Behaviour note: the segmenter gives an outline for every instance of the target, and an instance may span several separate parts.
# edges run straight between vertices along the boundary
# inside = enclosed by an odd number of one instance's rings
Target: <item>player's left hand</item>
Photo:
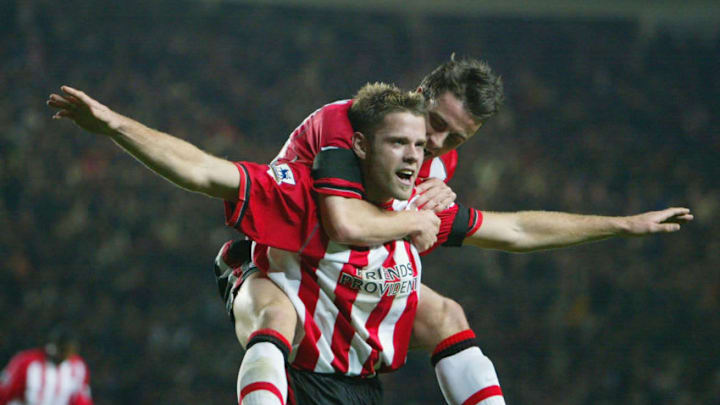
[[[646,234],[675,232],[681,229],[681,225],[689,222],[693,220],[693,216],[688,208],[674,207],[658,211],[654,211],[627,217],[625,217],[627,222],[626,234],[630,236],[641,236]]]
[[[419,195],[412,204],[412,206],[418,209],[431,210],[438,213],[450,207],[456,198],[456,195],[449,186],[446,185],[442,180],[435,178],[428,178],[417,186],[416,189]]]
[[[47,105],[58,110],[53,116],[53,119],[59,119],[66,118],[74,121],[77,125],[90,132],[107,135],[111,134],[113,128],[119,125],[120,116],[101,103],[81,91],[68,86],[61,86],[62,95],[52,93],[46,102]]]

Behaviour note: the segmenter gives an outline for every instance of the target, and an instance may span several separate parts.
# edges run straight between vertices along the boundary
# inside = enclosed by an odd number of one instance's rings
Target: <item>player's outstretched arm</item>
[[[209,154],[189,143],[165,133],[151,129],[140,123],[115,112],[92,98],[83,92],[67,86],[61,86],[62,95],[50,94],[47,104],[57,110],[53,118],[71,120],[87,131],[108,136],[117,144],[148,167],[171,182],[183,188],[230,201],[236,201],[239,182],[239,174],[233,163]]]
[[[631,216],[617,217],[572,214],[556,212],[532,211],[509,213],[483,212],[482,226],[473,234],[466,237],[463,244],[515,252],[526,252],[538,250],[564,247],[617,236],[642,236],[660,233],[668,233],[680,230],[681,225],[692,220],[693,216],[688,208],[669,208],[659,211],[653,211]]]
[[[424,251],[433,245],[437,239],[440,223],[440,219],[430,210],[414,211],[385,211],[364,200],[324,194],[319,194],[318,199],[323,227],[329,238],[334,241],[340,243],[359,246],[371,246],[393,240],[409,237],[420,251]]]

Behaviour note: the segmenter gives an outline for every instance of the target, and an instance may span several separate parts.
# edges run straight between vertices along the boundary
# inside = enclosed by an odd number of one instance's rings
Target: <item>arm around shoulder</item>
[[[323,228],[331,240],[339,243],[362,246],[376,245],[392,240],[401,239],[421,232],[436,235],[440,220],[430,212],[404,211],[386,211],[364,200],[337,196],[333,195],[319,194],[318,200]]]

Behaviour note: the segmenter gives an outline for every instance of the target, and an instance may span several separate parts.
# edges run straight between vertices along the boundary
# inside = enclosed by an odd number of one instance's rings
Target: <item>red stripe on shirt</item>
[[[349,365],[349,350],[352,339],[355,332],[351,322],[351,314],[353,306],[359,292],[359,290],[338,282],[334,291],[335,297],[334,303],[338,309],[338,314],[333,331],[331,347],[334,357],[331,364],[337,370],[343,373],[347,373]],[[351,250],[350,256],[348,262],[343,267],[341,274],[345,273],[354,276],[358,276],[357,269],[366,267],[368,263],[369,250]]]
[[[416,289],[407,297],[406,305],[402,314],[396,323],[394,331],[393,339],[395,350],[393,360],[391,366],[392,369],[397,369],[405,363],[413,324],[415,317],[418,299]],[[409,242],[403,240],[403,244],[413,269],[413,276],[418,277],[418,268]]]
[[[381,298],[376,306],[370,314],[366,322],[365,327],[368,332],[369,336],[366,341],[372,348],[371,354],[363,365],[362,375],[371,375],[375,373],[375,364],[379,358],[379,353],[384,349],[380,339],[378,331],[381,324],[391,309],[394,297],[389,295],[387,290]],[[388,252],[388,260],[392,260],[394,254],[395,242],[391,242],[384,245]],[[387,264],[383,262],[383,267]]]
[[[318,267],[318,261],[301,256],[301,282],[298,294],[305,307],[305,314],[304,327],[305,335],[300,343],[297,351],[297,355],[293,363],[299,368],[307,370],[314,370],[319,357],[319,351],[317,344],[321,337],[321,331],[315,323],[313,319],[319,296],[319,287],[315,273]]]

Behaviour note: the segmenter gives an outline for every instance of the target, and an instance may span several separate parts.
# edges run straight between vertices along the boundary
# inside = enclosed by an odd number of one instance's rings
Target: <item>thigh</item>
[[[283,291],[261,272],[255,272],[243,281],[234,297],[232,306],[235,323],[235,330],[239,342],[244,348],[251,333],[260,329],[270,328],[275,330],[284,336],[289,342],[293,341],[297,320],[296,311],[290,300]]]
[[[423,284],[421,288],[416,317],[414,321],[412,335],[410,344],[412,349],[422,349],[431,351],[444,339],[462,331],[469,329],[469,325],[462,309],[455,301],[441,295],[430,288]]]

